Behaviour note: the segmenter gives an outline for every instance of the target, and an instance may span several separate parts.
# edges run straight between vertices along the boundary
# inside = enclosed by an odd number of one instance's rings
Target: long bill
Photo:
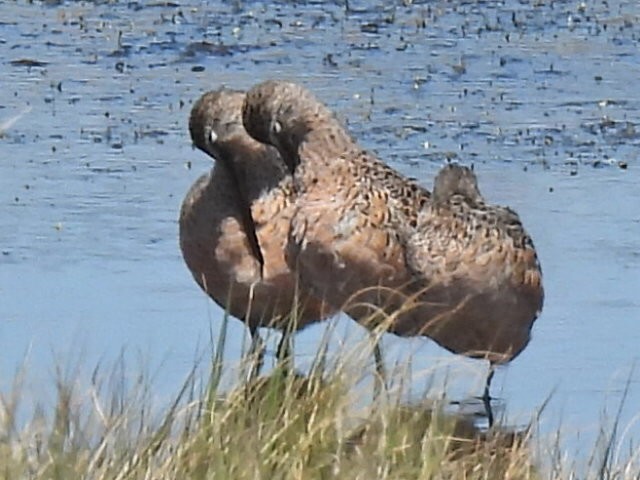
[[[255,222],[251,210],[246,190],[243,188],[243,184],[238,177],[238,173],[232,164],[231,165],[227,162],[222,162],[229,172],[235,189],[240,197],[239,202],[240,212],[242,224],[250,246],[253,255],[259,263],[260,267],[260,278],[263,278],[264,268],[264,257],[262,253],[257,235]]]

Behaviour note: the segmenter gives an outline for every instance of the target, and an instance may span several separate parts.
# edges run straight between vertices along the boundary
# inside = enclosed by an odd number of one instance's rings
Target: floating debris
[[[14,66],[31,67],[43,67],[49,64],[46,62],[31,59],[27,59],[23,58],[23,59],[14,60],[10,61],[10,65]]]

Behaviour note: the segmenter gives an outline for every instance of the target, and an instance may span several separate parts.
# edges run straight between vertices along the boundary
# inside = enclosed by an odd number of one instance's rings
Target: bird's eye
[[[218,137],[218,136],[214,130],[212,128],[209,133],[209,139],[211,143],[215,143],[217,141]]]
[[[273,133],[278,134],[282,131],[282,126],[280,122],[276,121],[273,124],[272,129]]]

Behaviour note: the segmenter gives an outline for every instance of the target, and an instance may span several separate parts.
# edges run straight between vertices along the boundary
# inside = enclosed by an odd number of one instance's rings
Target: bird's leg
[[[248,377],[248,381],[250,382],[256,379],[260,373],[264,363],[265,346],[264,342],[259,333],[257,327],[250,326],[251,344],[249,352],[249,356],[251,364]]]
[[[291,335],[292,333],[288,327],[283,330],[282,336],[278,345],[276,353],[278,362],[285,376],[289,371],[292,361],[292,348]]]
[[[375,362],[376,373],[374,385],[374,400],[378,399],[383,390],[386,390],[387,386],[385,368],[383,360],[382,348],[380,344],[380,338],[376,334],[372,333],[370,334],[373,344],[373,351]]]
[[[487,417],[489,428],[493,427],[494,419],[491,402],[490,387],[495,371],[495,366],[491,363],[486,381],[483,395],[482,399]]]

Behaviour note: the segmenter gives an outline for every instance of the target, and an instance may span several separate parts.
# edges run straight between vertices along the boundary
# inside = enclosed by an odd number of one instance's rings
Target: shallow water
[[[186,124],[191,103],[204,91],[224,84],[245,89],[265,78],[286,78],[302,82],[338,113],[361,143],[401,170],[430,186],[434,174],[447,158],[475,164],[483,193],[490,201],[515,207],[535,241],[543,265],[546,296],[544,312],[535,325],[530,347],[494,380],[494,393],[504,400],[508,421],[522,424],[554,392],[541,420],[543,432],[563,425],[570,446],[586,453],[605,417],[611,419],[628,380],[631,388],[623,410],[622,425],[635,421],[640,403],[640,372],[634,368],[640,341],[640,198],[638,164],[640,98],[635,94],[640,72],[640,7],[633,1],[585,3],[499,1],[413,2],[409,5],[350,1],[348,12],[342,3],[302,2],[235,2],[235,6],[199,3],[86,2],[0,3],[0,132],[0,388],[5,390],[26,356],[36,397],[39,381],[51,378],[56,358],[64,363],[78,357],[85,365],[114,362],[122,350],[158,374],[158,396],[175,392],[217,329],[222,312],[199,291],[182,262],[177,243],[177,210],[189,184],[210,167],[209,159],[191,147]],[[406,360],[412,351],[415,371],[453,362],[453,357],[427,341],[387,337],[384,344],[391,359]],[[323,331],[321,325],[302,332],[296,342],[302,363],[316,351]],[[479,362],[458,362],[470,374],[458,389],[466,394],[480,391],[483,372]],[[349,343],[365,335],[347,319],[340,319],[335,333]],[[228,359],[238,359],[243,327],[231,321]],[[630,430],[638,438],[640,426]]]

